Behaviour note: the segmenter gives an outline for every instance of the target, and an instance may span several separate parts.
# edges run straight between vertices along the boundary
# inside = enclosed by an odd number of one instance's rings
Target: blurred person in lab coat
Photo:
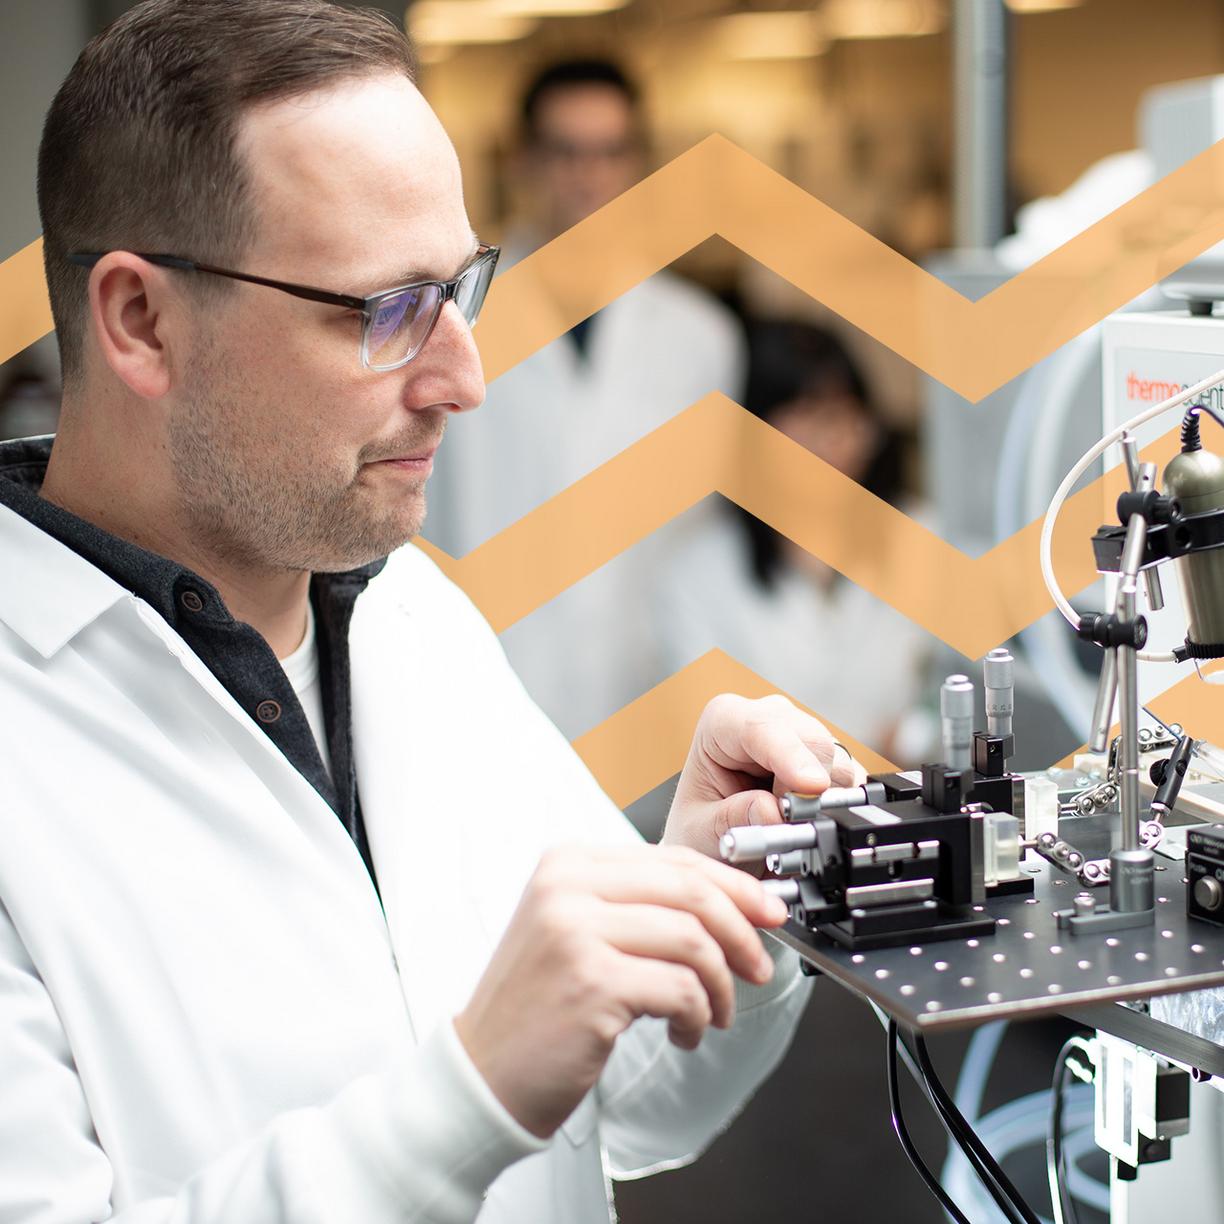
[[[676,670],[717,646],[843,730],[893,760],[919,759],[931,740],[930,717],[918,709],[928,636],[907,618],[741,507],[725,502],[724,513],[693,520],[667,556],[656,605],[658,630],[668,670]],[[876,413],[864,376],[835,334],[807,323],[771,321],[750,328],[746,408],[878,496],[896,503],[902,486],[899,440]]]
[[[491,383],[481,420],[453,419],[431,485],[431,511],[423,534],[456,557],[469,552],[714,390],[739,398],[745,362],[742,334],[733,315],[708,293],[671,273],[660,271]],[[665,677],[649,618],[650,592],[658,574],[659,537],[649,537],[502,633],[503,646],[530,693],[570,738],[590,729]],[[509,235],[500,265],[506,268],[631,188],[646,171],[647,141],[638,89],[616,64],[583,59],[551,65],[536,77],[523,98],[520,168],[535,198],[535,216],[528,225]]]

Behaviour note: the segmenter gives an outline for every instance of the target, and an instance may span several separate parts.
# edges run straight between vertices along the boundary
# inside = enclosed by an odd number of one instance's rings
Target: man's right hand
[[[524,1127],[541,1138],[552,1134],[596,1082],[618,1036],[639,1016],[667,1018],[671,1041],[685,1049],[695,1049],[708,1025],[728,1029],[734,1020],[734,974],[756,985],[769,981],[773,965],[754,927],[776,927],[785,921],[787,909],[752,877],[689,849],[642,846],[612,851],[581,848],[552,850],[542,858],[469,1004],[455,1019],[456,1031],[471,1060],[503,1105]]]

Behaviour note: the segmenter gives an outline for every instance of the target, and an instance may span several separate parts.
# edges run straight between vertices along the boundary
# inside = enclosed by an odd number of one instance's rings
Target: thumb
[[[771,760],[775,781],[783,791],[791,790],[807,794],[820,794],[831,784],[831,769],[825,766],[814,747],[795,734],[792,740],[774,754]],[[830,757],[835,752],[831,748]]]
[[[748,825],[766,825],[783,823],[777,799],[767,790],[745,790],[728,797],[719,804],[715,817],[715,827],[718,838],[732,828]]]

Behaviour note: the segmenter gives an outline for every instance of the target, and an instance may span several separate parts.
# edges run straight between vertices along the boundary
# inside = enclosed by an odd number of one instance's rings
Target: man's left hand
[[[717,859],[720,838],[733,826],[779,824],[782,819],[776,796],[789,791],[816,795],[831,786],[860,785],[867,773],[833,737],[823,725],[779,694],[755,700],[727,694],[712,698],[701,715],[668,817],[662,840],[664,844],[689,846]]]

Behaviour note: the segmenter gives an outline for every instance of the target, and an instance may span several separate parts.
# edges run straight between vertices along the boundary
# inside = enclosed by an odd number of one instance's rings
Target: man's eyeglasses
[[[413,359],[426,344],[446,303],[453,299],[469,326],[474,325],[484,302],[500,252],[499,247],[482,244],[468,265],[450,281],[420,281],[365,296],[348,295],[234,271],[171,255],[134,252],[138,257],[156,265],[177,270],[206,273],[269,287],[301,298],[360,311],[364,320],[360,350],[362,365],[377,372],[398,369]],[[90,269],[102,258],[103,252],[71,252],[66,257],[71,262]]]

